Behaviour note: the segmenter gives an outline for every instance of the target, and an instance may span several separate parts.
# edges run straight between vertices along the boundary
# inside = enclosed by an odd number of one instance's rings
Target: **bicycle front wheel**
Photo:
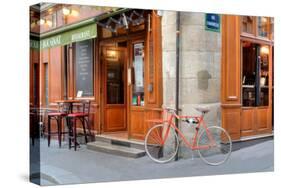
[[[219,165],[225,162],[229,157],[231,153],[232,149],[232,143],[231,138],[225,129],[222,128],[217,126],[211,126],[204,130],[200,133],[197,142],[198,150],[200,158],[206,163],[210,165]]]
[[[174,158],[178,150],[179,144],[178,138],[176,132],[175,134],[175,130],[167,125],[161,124],[160,124],[151,128],[146,135],[145,140],[145,150],[150,159],[151,159],[156,162],[160,163],[164,163],[168,162]]]

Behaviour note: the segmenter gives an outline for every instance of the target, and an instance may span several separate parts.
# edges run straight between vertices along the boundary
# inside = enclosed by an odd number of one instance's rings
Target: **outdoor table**
[[[60,103],[69,104],[69,112],[72,113],[73,111],[73,104],[75,103],[79,103],[82,101],[79,99],[68,99],[64,100],[59,100],[55,101],[58,105]]]
[[[73,104],[76,103],[80,103],[82,102],[80,101],[84,99],[79,99],[75,98],[77,99],[72,99],[60,100],[54,101],[58,104],[60,103],[69,104],[69,108],[68,113],[70,113],[68,114],[73,113]],[[67,125],[70,130],[72,130],[72,127],[71,122],[68,121],[68,118],[67,120]],[[88,127],[90,136],[92,136],[90,129]],[[73,132],[71,131],[69,136],[73,136]],[[79,146],[81,144],[77,143],[75,143]]]

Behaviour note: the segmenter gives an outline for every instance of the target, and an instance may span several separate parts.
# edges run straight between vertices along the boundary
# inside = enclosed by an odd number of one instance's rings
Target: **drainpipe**
[[[180,42],[180,13],[181,12],[177,11],[176,18],[176,95],[175,102],[176,112],[178,115],[179,111],[179,64]],[[175,123],[177,128],[179,127],[179,123],[177,118],[175,121]],[[178,159],[178,151],[175,157],[175,161],[179,160]],[[178,134],[177,131],[176,133]]]

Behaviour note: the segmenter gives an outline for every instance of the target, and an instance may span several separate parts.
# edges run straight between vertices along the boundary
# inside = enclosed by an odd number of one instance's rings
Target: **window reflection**
[[[133,88],[132,105],[137,106],[144,106],[144,46],[143,42],[141,43],[135,43],[133,47],[134,60],[133,61],[133,69],[134,79]]]
[[[124,104],[124,62],[122,58],[115,58],[116,55],[116,57],[120,57],[121,55],[118,51],[108,50],[108,54],[112,55],[115,54],[114,57],[109,55],[106,67],[107,71],[106,76],[107,80],[106,85],[107,83],[107,104]]]
[[[269,106],[269,46],[244,41],[242,44],[243,62],[242,61],[243,68],[243,72],[242,87],[243,91],[242,95],[243,101],[243,106]]]
[[[258,36],[264,37],[268,37],[268,18],[264,17],[258,17],[258,23],[257,21],[258,31]]]
[[[243,32],[253,34],[253,23],[254,17],[252,16],[242,16],[242,30]]]

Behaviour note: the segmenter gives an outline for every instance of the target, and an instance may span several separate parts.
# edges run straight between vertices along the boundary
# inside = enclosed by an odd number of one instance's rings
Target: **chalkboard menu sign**
[[[76,56],[75,60],[76,72],[76,93],[79,91],[83,91],[82,97],[83,96],[93,96],[93,57],[92,40],[86,40],[81,42],[77,42],[75,47],[76,53],[75,51]]]

